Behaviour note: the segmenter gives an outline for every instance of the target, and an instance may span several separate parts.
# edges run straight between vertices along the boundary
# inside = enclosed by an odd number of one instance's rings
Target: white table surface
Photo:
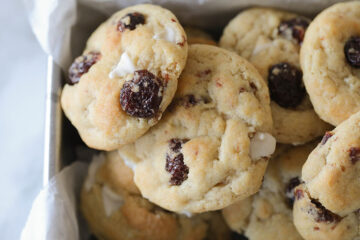
[[[0,239],[8,240],[19,239],[21,231],[24,225],[33,200],[41,188],[42,182],[45,104],[46,70],[47,56],[41,49],[30,28],[23,4],[21,0],[3,1],[0,10],[0,67],[2,73],[0,79],[0,159],[1,163],[0,172],[0,187],[1,191],[0,206]]]

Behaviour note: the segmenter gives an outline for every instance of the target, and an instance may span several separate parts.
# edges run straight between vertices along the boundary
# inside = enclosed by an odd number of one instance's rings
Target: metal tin
[[[43,185],[47,184],[49,180],[65,166],[69,164],[75,160],[77,156],[76,151],[78,151],[80,146],[85,146],[76,130],[64,115],[61,109],[60,99],[62,86],[64,85],[64,80],[61,68],[55,63],[50,56],[48,60],[47,87],[46,92],[46,109],[45,132],[44,162]]]
[[[60,167],[61,135],[62,137],[61,130],[62,116],[60,102],[61,82],[61,71],[60,67],[56,65],[53,61],[52,57],[48,57],[48,62],[47,83],[46,94],[46,109],[45,130],[44,153],[44,165],[43,180],[43,184],[46,185],[50,179],[52,177],[58,172],[60,171]]]

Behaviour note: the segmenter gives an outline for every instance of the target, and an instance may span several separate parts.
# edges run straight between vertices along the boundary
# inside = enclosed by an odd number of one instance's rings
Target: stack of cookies
[[[360,240],[360,112],[360,60],[360,2],[338,3],[323,11],[313,21],[297,14],[266,8],[254,8],[243,11],[228,23],[217,44],[206,32],[189,27],[183,28],[174,14],[162,7],[146,4],[126,8],[114,14],[91,35],[82,56],[76,58],[70,68],[68,81],[63,90],[61,100],[63,110],[88,146],[103,151],[92,158],[81,194],[80,208],[95,238],[104,240],[219,239],[281,240],[298,239],[333,239]]]

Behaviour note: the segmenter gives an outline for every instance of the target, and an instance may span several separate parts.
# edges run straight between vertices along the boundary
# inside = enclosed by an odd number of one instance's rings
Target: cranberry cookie
[[[223,208],[256,192],[259,188],[267,165],[268,159],[275,149],[275,140],[269,133],[272,129],[272,122],[270,110],[268,88],[256,69],[244,59],[232,52],[210,45],[193,44],[189,48],[189,55],[187,64],[179,80],[179,86],[172,104],[160,123],[133,144],[125,146],[119,149],[120,155],[129,162],[134,163],[135,182],[144,197],[166,209],[177,212],[190,213],[196,213],[219,209]]]
[[[249,239],[254,240],[272,239],[281,240],[302,240],[301,236],[297,231],[292,221],[292,210],[294,198],[293,190],[300,182],[301,169],[309,154],[313,149],[316,146],[312,143],[303,146],[293,147],[283,146],[276,151],[275,156],[270,161],[269,166],[265,175],[263,184],[259,192],[255,195],[234,204],[222,210],[222,212],[228,224],[232,230],[245,234]]]
[[[310,25],[304,40],[300,55],[302,68],[304,73],[304,82],[313,104],[316,111],[322,119],[336,126],[346,119],[354,113],[360,110],[360,1],[352,1],[354,2],[341,3],[335,4],[318,15]]]
[[[89,172],[82,191],[81,200],[81,209],[93,232],[100,239],[105,239],[112,240],[119,239],[123,240],[140,239],[158,240],[181,239],[195,240],[197,239],[220,240],[230,240],[231,231],[226,225],[220,213],[218,212],[207,213],[195,216],[191,218],[170,213],[152,204],[141,197],[132,179],[133,175],[132,170],[127,166],[116,152],[110,152],[99,156],[95,156],[89,168]]]
[[[305,239],[354,239],[355,236],[360,237],[359,227],[360,191],[360,111],[339,125],[332,131],[327,132],[320,143],[309,156],[302,170],[302,177],[304,184],[296,190],[297,201],[295,201],[294,214],[294,218],[296,226]]]
[[[310,20],[294,14],[273,9],[257,8],[243,11],[228,24],[224,31],[220,41],[220,46],[234,51],[249,60],[259,71],[262,76],[268,83],[270,94],[272,115],[274,123],[274,134],[278,142],[290,144],[299,144],[307,142],[323,134],[329,127],[326,123],[321,120],[316,114],[309,99],[302,81],[302,72],[300,68],[299,57],[299,51],[305,32]]]
[[[81,195],[81,210],[90,227],[92,232],[100,239],[118,240],[147,239],[151,240],[156,239],[160,240],[177,239],[203,239],[206,235],[207,229],[207,225],[205,221],[199,218],[188,218],[184,216],[178,216],[163,210],[144,199],[138,193],[134,184],[121,178],[120,172],[127,172],[128,176],[132,174],[131,169],[127,168],[123,163],[114,157],[115,152],[112,156],[97,155],[89,167],[89,174],[84,185]],[[129,183],[129,188],[123,188]]]
[[[69,79],[63,90],[61,100],[62,107],[66,115],[77,129],[81,137],[88,146],[96,149],[111,150],[132,142],[145,133],[152,126],[156,124],[171,101],[176,91],[178,78],[185,64],[187,55],[187,47],[186,34],[176,18],[171,12],[158,6],[150,5],[138,5],[120,10],[98,28],[89,39],[83,55],[75,59],[69,70]]]

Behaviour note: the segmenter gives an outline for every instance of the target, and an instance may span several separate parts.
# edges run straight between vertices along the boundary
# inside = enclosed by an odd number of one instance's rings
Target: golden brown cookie
[[[317,112],[322,119],[336,126],[349,117],[360,110],[360,1],[351,1],[353,2],[339,3],[334,5],[319,14],[310,25],[306,34],[301,51],[301,64],[304,75],[304,82],[316,112]]]
[[[250,61],[259,71],[262,76],[267,82],[269,87],[271,102],[271,108],[274,125],[274,135],[278,142],[283,143],[296,145],[306,143],[323,134],[330,127],[318,117],[313,108],[305,89],[302,79],[302,72],[300,68],[299,51],[305,32],[310,20],[296,14],[268,8],[253,8],[242,12],[233,19],[225,28],[219,44],[222,47],[236,52]]]
[[[90,166],[88,175],[81,193],[81,200],[80,204],[82,212],[89,225],[91,230],[99,239],[116,240],[136,240],[140,239],[157,240],[182,239],[191,240],[204,239],[209,231],[209,223],[200,217],[195,217],[191,218],[174,214],[164,210],[151,203],[139,195],[135,186],[131,181],[131,170],[116,156],[116,152],[105,155],[103,154],[95,156]],[[120,174],[124,173],[125,177]],[[129,187],[125,188],[126,184]]]
[[[356,239],[360,237],[360,180],[360,111],[340,124],[333,130],[326,133],[321,142],[310,154],[302,169],[302,178],[304,182],[296,191],[296,199],[294,207],[294,221],[297,228],[303,237],[308,240],[323,239],[340,239],[344,240]]]
[[[170,11],[155,5],[144,4],[126,8],[116,13],[98,28],[89,39],[83,55],[75,59],[69,70],[69,80],[62,91],[61,104],[66,115],[78,131],[82,139],[89,147],[105,150],[113,150],[125,144],[133,142],[159,121],[162,114],[170,103],[176,91],[178,78],[186,62],[187,50],[186,34],[176,18]]]
[[[220,209],[227,206],[256,192],[260,186],[267,164],[268,159],[275,149],[275,140],[269,133],[272,129],[268,90],[266,84],[253,66],[235,53],[214,46],[196,44],[189,46],[189,57],[185,68],[179,80],[179,85],[172,105],[160,123],[133,144],[120,148],[119,153],[126,161],[134,164],[135,182],[144,197],[164,208],[175,212],[196,213]]]

